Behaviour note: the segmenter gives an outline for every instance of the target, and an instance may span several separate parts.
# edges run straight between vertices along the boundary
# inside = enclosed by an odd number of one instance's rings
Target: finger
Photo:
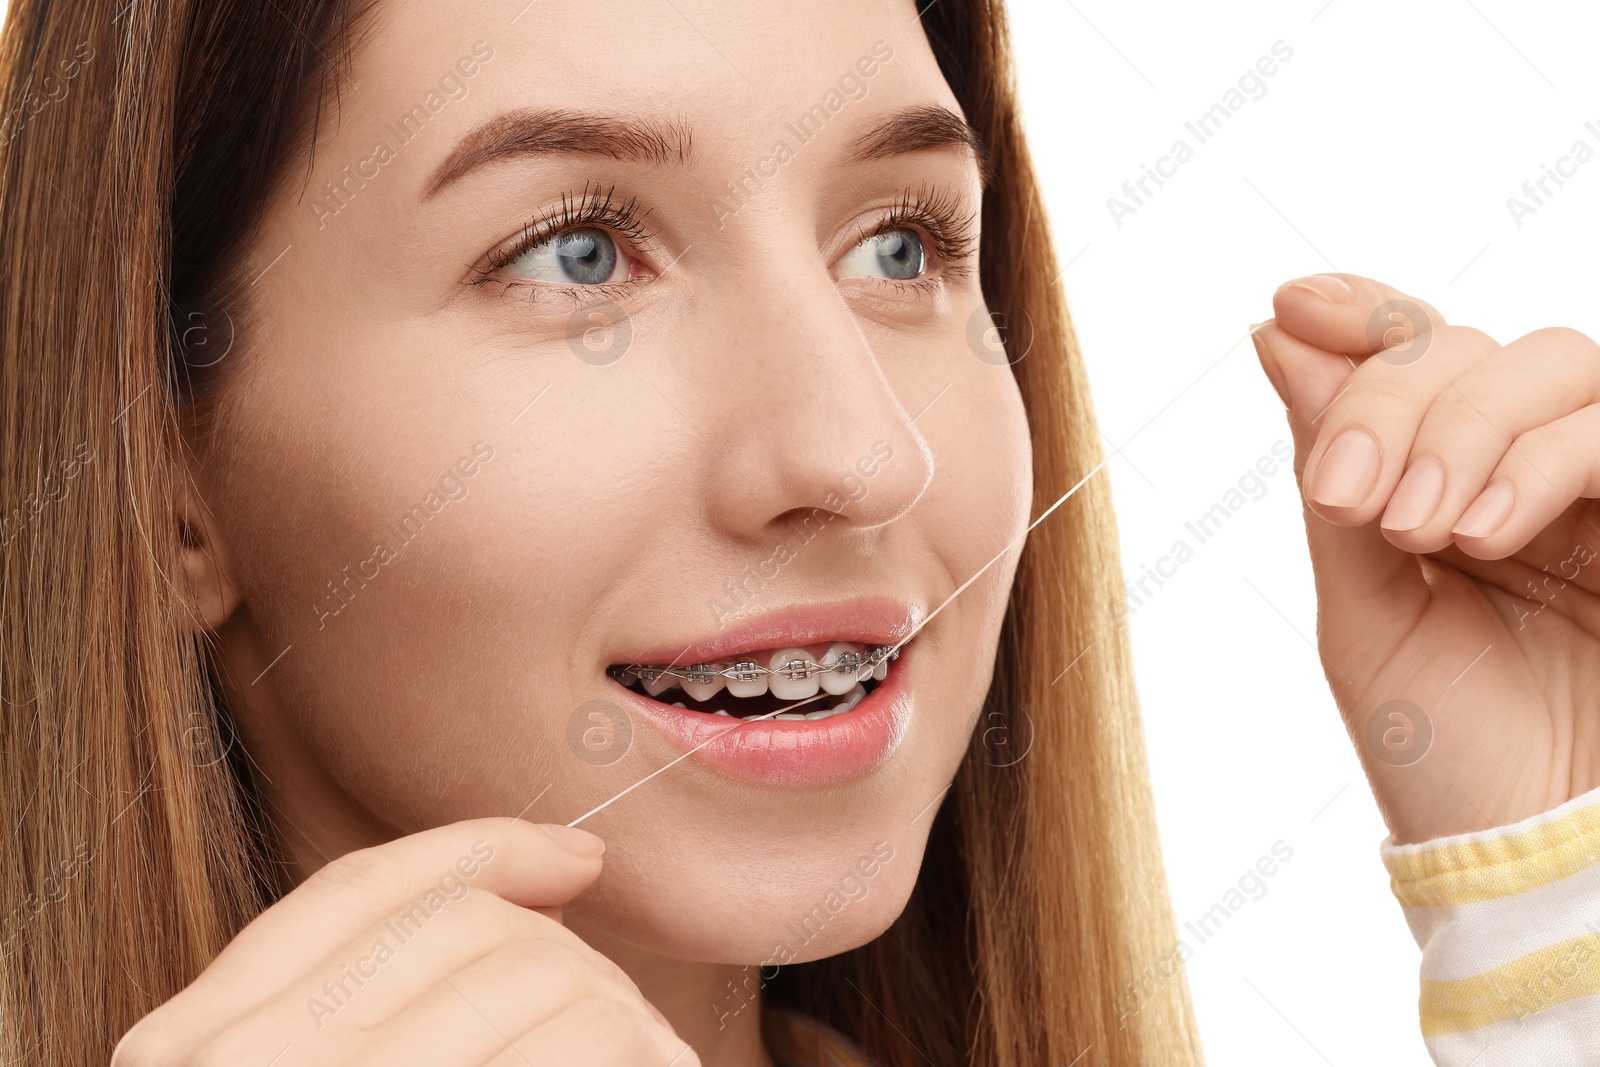
[[[548,827],[518,819],[489,818],[458,822],[352,852],[324,866],[243,930],[212,966],[224,982],[247,973],[265,977],[259,955],[277,961],[283,954],[271,950],[289,940],[315,947],[379,922],[392,912],[432,893],[449,894],[457,881],[523,907],[565,904],[595,880],[601,868],[599,839],[583,831],[560,826]],[[587,856],[566,846],[569,841],[573,848],[593,850]]]
[[[259,1044],[294,1036],[288,1032],[309,1020],[317,1034],[334,1028],[360,1031],[378,1028],[429,995],[446,977],[463,971],[507,944],[532,939],[554,940],[573,956],[586,956],[597,973],[621,972],[558,922],[482,890],[467,890],[459,897],[428,901],[426,897],[339,945],[279,991],[256,1006],[235,1027],[257,1035]]]
[[[1510,465],[1520,474],[1530,474],[1542,482],[1540,500],[1547,512],[1554,475],[1541,475],[1542,463],[1515,443],[1521,436],[1600,401],[1600,346],[1574,329],[1545,329],[1521,337],[1476,365],[1437,397],[1425,415],[1411,448],[1407,470],[1385,507],[1381,522],[1395,545],[1417,553],[1436,552],[1455,538],[1454,529],[1505,459],[1521,459]],[[1482,538],[1493,532],[1481,523],[1509,517],[1510,499],[1502,488],[1487,500],[1462,531],[1483,549]],[[1554,509],[1557,513],[1571,503],[1571,496]],[[1508,458],[1508,448],[1522,454]],[[1508,510],[1496,511],[1497,500]]]
[[[456,911],[443,911],[408,935],[391,922],[373,933],[363,954],[339,953],[211,1037],[197,1054],[211,1062],[242,1063],[287,1046],[318,1051],[329,1062],[347,1062],[336,1055],[360,1054],[360,1062],[479,1063],[497,1052],[485,1020],[504,1033],[521,1033],[576,1001],[599,995],[616,999],[665,1022],[622,970],[560,925],[479,891],[475,897],[499,902],[499,912],[464,897]]]
[[[602,867],[598,854],[584,856],[564,846],[590,850],[600,843],[592,834],[564,827],[547,828],[518,819],[466,820],[353,852],[321,868],[241,931],[199,978],[129,1031],[119,1042],[179,1062],[228,1024],[282,991],[324,954],[327,944],[337,944],[432,895],[447,899],[462,883],[525,907],[565,903],[593,882]]]
[[[1341,525],[1363,526],[1378,518],[1406,469],[1415,436],[1427,412],[1455,381],[1500,350],[1490,337],[1469,327],[1438,327],[1425,358],[1400,366],[1372,356],[1361,362],[1323,415],[1316,442],[1306,459],[1304,484],[1307,502],[1319,516]],[[1480,431],[1484,428],[1480,418],[1474,422]]]
[[[588,1067],[701,1067],[697,1054],[673,1030],[645,1014],[616,1001],[603,998],[590,998],[570,1004],[554,1017],[521,1034],[512,1035],[500,1053],[485,1063],[485,1067],[526,1067],[530,1064],[582,1063]]]
[[[444,976],[466,973],[512,944],[524,944],[523,955],[535,952],[526,942],[545,946],[551,960],[574,974],[581,970],[601,980],[620,997],[648,1004],[634,982],[618,965],[560,924],[478,890],[461,902],[468,907],[439,913],[440,922],[430,919],[407,936],[393,921],[375,931],[362,956],[348,954],[330,959],[322,971],[338,975],[340,965],[349,960],[371,960],[386,954],[389,961],[365,965],[368,972],[381,968],[385,973],[383,997],[328,999],[337,1010],[341,1022],[362,1029],[376,1029],[401,1016],[415,1013],[435,994]],[[294,1004],[303,1002],[305,992],[292,986],[282,996]],[[378,940],[394,946],[391,954],[372,951]],[[362,941],[350,945],[351,954],[362,949]]]
[[[1282,329],[1317,348],[1362,357],[1389,350],[1395,362],[1413,362],[1418,351],[1426,348],[1431,331],[1446,324],[1442,315],[1428,303],[1375,280],[1348,274],[1320,274],[1287,282],[1274,295],[1274,314]]]
[[[1411,617],[1426,604],[1428,592],[1414,557],[1386,542],[1376,524],[1362,527],[1341,527],[1324,520],[1307,506],[1302,507],[1320,612],[1319,629],[1323,647],[1325,672],[1336,692],[1345,691],[1354,681],[1346,672],[1367,659],[1349,651],[1384,647],[1399,637]],[[1304,495],[1306,463],[1328,409],[1348,386],[1355,372],[1355,362],[1349,357],[1319,349],[1287,333],[1272,319],[1256,329],[1258,351],[1264,366],[1270,364],[1282,376],[1289,399],[1288,419],[1295,446],[1295,472]]]
[[[1260,364],[1288,411],[1302,416],[1297,423],[1314,425],[1320,422],[1320,414],[1337,395],[1357,366],[1349,356],[1315,348],[1289,334],[1272,318],[1252,327],[1251,332]],[[1285,377],[1283,362],[1289,356],[1293,357],[1295,373],[1292,380]],[[1291,429],[1298,421],[1291,419]]]
[[[375,1062],[437,1062],[449,1051],[465,1050],[464,1062],[481,1063],[506,1048],[506,1036],[523,1034],[551,1020],[567,1006],[593,997],[614,1000],[667,1026],[667,1020],[608,959],[611,972],[596,966],[592,956],[554,938],[530,938],[504,944],[455,974],[443,977],[422,997],[388,1020],[363,1028],[377,1037],[370,1052]]]
[[[1521,434],[1491,472],[1484,487],[1455,521],[1455,543],[1465,553],[1479,559],[1499,559],[1522,549],[1581,498],[1600,498],[1600,405],[1591,404],[1571,414]],[[1579,535],[1587,544],[1600,543],[1600,530],[1584,529]]]

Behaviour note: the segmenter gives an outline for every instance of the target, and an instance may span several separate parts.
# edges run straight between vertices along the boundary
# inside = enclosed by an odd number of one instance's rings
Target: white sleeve
[[[1595,789],[1546,812],[1509,826],[1400,846],[1387,837],[1379,847],[1393,890],[1422,953],[1419,1014],[1426,1045],[1439,1067],[1574,1067],[1600,1064],[1600,789]]]

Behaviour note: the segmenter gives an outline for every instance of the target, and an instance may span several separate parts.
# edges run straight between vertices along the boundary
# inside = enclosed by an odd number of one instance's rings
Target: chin
[[[736,857],[715,858],[700,838],[694,853],[674,862],[655,856],[628,858],[608,852],[607,869],[596,886],[565,910],[565,922],[592,944],[620,942],[650,956],[731,965],[800,963],[842,953],[870,942],[888,929],[903,911],[915,885],[925,843],[923,837],[904,828],[842,837],[830,847],[796,857],[782,838],[752,845]]]

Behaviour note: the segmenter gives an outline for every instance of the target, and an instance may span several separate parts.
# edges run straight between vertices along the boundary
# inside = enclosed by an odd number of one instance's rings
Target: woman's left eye
[[[839,273],[841,277],[857,277],[904,281],[917,279],[925,273],[927,266],[927,257],[923,241],[915,230],[902,227],[879,233],[866,238],[839,259]]]
[[[512,282],[546,282],[561,285],[604,285],[628,280],[633,262],[611,233],[597,227],[586,226],[565,231],[528,249],[506,263],[501,272]]]

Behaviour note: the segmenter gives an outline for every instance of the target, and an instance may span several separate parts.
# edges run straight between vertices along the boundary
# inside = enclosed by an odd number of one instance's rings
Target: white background
[[[1592,247],[1600,204],[1600,158],[1590,161],[1518,229],[1505,202],[1581,138],[1600,149],[1584,122],[1600,120],[1593,52],[1600,12],[1575,3],[1522,5],[1499,0],[1384,3],[1368,0],[1130,4],[1108,0],[1011,0],[1028,136],[1043,177],[1067,294],[1085,352],[1106,449],[1123,448],[1107,467],[1119,517],[1126,575],[1137,578],[1208,508],[1289,429],[1244,332],[1271,314],[1271,294],[1285,279],[1332,270],[1380,278],[1505,342],[1540,326],[1569,325],[1600,337]],[[1314,645],[1315,601],[1292,470],[1282,470],[1130,618],[1163,843],[1178,922],[1197,920],[1280,838],[1295,854],[1216,936],[1196,948],[1188,968],[1209,1062],[1304,1067],[1429,1064],[1416,1019],[1418,953],[1377,855],[1385,830],[1326,687]],[[1281,39],[1294,53],[1213,139],[1201,145],[1185,129]],[[1118,229],[1105,202],[1183,136],[1196,154]]]
[[[1029,137],[1043,178],[1072,312],[1089,363],[1096,411],[1113,460],[1107,468],[1120,518],[1125,570],[1135,578],[1204,512],[1289,431],[1244,331],[1270,314],[1271,292],[1289,277],[1333,270],[1379,277],[1504,342],[1543,325],[1570,325],[1600,337],[1591,246],[1600,207],[1600,158],[1588,164],[1519,229],[1505,203],[1580,138],[1600,147],[1583,123],[1600,118],[1591,47],[1600,37],[1600,14],[1577,3],[1517,4],[1502,0],[1381,3],[1376,0],[1128,4],[1112,0],[1010,0]],[[1130,619],[1169,877],[1179,924],[1202,916],[1280,839],[1294,855],[1220,932],[1196,948],[1188,968],[1209,1061],[1219,1065],[1427,1067],[1416,1019],[1418,954],[1376,854],[1384,829],[1330,698],[1314,648],[1315,606],[1292,470],[1282,469]],[[1209,108],[1281,39],[1294,53],[1213,139],[1199,145],[1183,125]],[[1182,136],[1197,151],[1120,229],[1105,203]]]

